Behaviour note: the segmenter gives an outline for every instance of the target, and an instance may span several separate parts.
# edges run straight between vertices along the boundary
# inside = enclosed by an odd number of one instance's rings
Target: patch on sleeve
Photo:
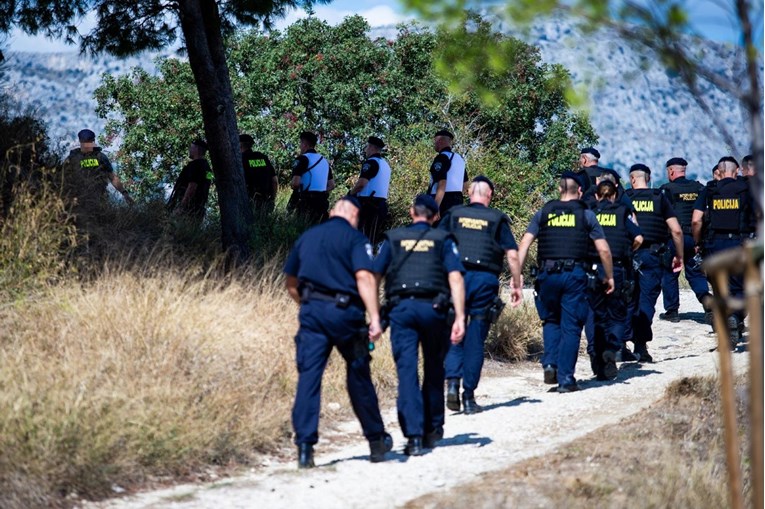
[[[362,172],[365,172],[369,170],[370,168],[370,164],[368,163],[366,163],[362,165]]]
[[[442,167],[442,163],[438,162],[437,162],[433,164],[433,170],[437,172],[441,170]]]
[[[300,159],[296,159],[293,161],[292,168],[294,169],[298,167],[300,161],[298,160]]]
[[[453,253],[456,257],[459,257],[459,252],[456,244],[453,243],[452,245],[452,249]]]
[[[373,253],[373,248],[371,244],[372,243],[366,243],[365,246],[366,252],[370,260],[374,260]]]

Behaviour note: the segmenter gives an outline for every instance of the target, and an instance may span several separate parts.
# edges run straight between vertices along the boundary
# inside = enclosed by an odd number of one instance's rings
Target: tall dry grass
[[[224,282],[169,271],[160,276],[145,277],[128,272],[107,273],[88,286],[68,284],[53,288],[43,299],[4,306],[0,312],[0,496],[0,507],[26,507],[63,504],[70,494],[96,498],[111,493],[111,485],[140,482],[150,476],[181,476],[209,464],[248,463],[259,453],[271,452],[288,443],[291,432],[289,417],[296,378],[293,337],[297,327],[296,308],[283,291],[276,263],[244,280],[234,279]],[[325,378],[324,403],[340,401],[347,412],[343,361],[334,355]],[[378,387],[389,391],[394,378],[390,352],[382,344],[372,365]]]

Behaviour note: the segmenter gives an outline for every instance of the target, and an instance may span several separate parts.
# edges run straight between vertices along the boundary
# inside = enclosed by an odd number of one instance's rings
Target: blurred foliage
[[[359,16],[351,16],[335,27],[313,17],[299,21],[282,32],[242,31],[229,42],[229,62],[240,131],[254,135],[257,149],[267,153],[276,166],[283,186],[288,180],[291,163],[298,151],[298,134],[305,129],[319,133],[321,141],[317,149],[332,162],[339,194],[344,194],[356,177],[365,140],[371,133],[385,138],[394,173],[390,198],[397,220],[402,220],[413,195],[425,189],[433,153],[431,142],[434,131],[445,126],[456,133],[455,148],[466,156],[469,174],[487,173],[500,183],[498,204],[512,215],[527,216],[529,193],[544,194],[552,189],[553,173],[576,164],[579,145],[595,143],[597,138],[586,116],[571,110],[565,94],[570,77],[562,66],[543,64],[537,49],[493,31],[488,23],[473,15],[459,26],[464,51],[478,54],[489,40],[502,45],[503,51],[514,55],[515,66],[506,66],[496,58],[492,68],[459,67],[452,43],[454,34],[441,30],[432,33],[415,24],[399,26],[395,40],[368,37],[369,25]],[[107,145],[119,138],[121,145],[115,156],[132,192],[145,196],[155,193],[158,185],[172,183],[183,165],[188,141],[203,133],[201,116],[189,64],[172,58],[159,61],[159,75],[151,76],[139,68],[120,78],[106,74],[96,93],[99,115],[108,120],[103,140]],[[450,88],[442,75],[450,69],[458,76],[476,78],[459,90]],[[495,101],[486,102],[486,89],[497,92]]]

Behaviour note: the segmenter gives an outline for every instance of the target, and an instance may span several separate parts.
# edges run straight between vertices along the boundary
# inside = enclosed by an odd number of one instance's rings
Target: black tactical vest
[[[458,206],[450,210],[451,220],[449,227],[450,231],[454,234],[458,242],[461,259],[467,270],[487,270],[497,274],[502,272],[504,252],[496,240],[498,231],[503,221],[510,221],[500,210],[484,207]]]
[[[453,235],[443,230],[431,229],[425,231],[413,228],[396,228],[384,234],[390,244],[392,258],[386,276],[386,296],[434,296],[439,293],[449,293],[448,276],[442,260],[442,250],[444,242]]]
[[[709,212],[709,226],[711,234],[728,233],[739,234],[745,231],[749,225],[749,219],[748,215],[750,210],[749,189],[748,183],[743,180],[733,180],[728,182],[720,183],[708,192],[707,199],[707,208]]]
[[[606,201],[602,201],[597,203],[593,210],[603,230],[613,258],[615,260],[627,261],[630,258],[632,250],[632,244],[627,230],[626,223],[628,219],[629,213],[626,207],[622,204]],[[594,244],[590,244],[590,254],[589,258],[594,261],[599,261],[600,259]]]
[[[577,261],[584,261],[587,257],[591,241],[585,224],[584,213],[586,207],[580,200],[568,201],[552,200],[544,205],[541,211],[540,224],[538,239],[538,258],[540,262],[547,260],[560,260],[573,259]]]
[[[681,181],[676,180],[663,185],[662,188],[666,190],[677,216],[683,232],[689,234],[691,233],[691,222],[694,204],[701,190],[705,187],[697,181],[684,179]]]
[[[641,229],[644,239],[642,246],[646,248],[653,244],[663,244],[667,242],[669,238],[669,231],[661,209],[662,199],[662,192],[658,189],[629,189],[625,192],[632,200],[638,223]]]

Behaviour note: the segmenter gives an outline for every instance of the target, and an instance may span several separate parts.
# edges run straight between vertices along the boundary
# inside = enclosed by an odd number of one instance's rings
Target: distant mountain
[[[575,84],[590,92],[591,121],[600,137],[597,147],[602,155],[601,163],[615,168],[626,176],[626,169],[635,162],[643,162],[655,170],[661,170],[665,161],[674,156],[683,156],[690,162],[689,173],[707,181],[712,166],[721,156],[731,154],[738,158],[746,154],[749,141],[743,113],[740,104],[703,81],[701,87],[715,115],[729,127],[738,142],[736,147],[726,147],[713,122],[696,103],[689,91],[660,65],[614,34],[603,30],[583,36],[570,21],[550,20],[535,27],[525,39],[539,47],[545,61],[564,65],[571,72]],[[86,126],[100,132],[105,122],[96,116],[92,95],[104,73],[124,74],[137,65],[154,73],[156,53],[124,59],[83,57],[75,53],[8,53],[5,82],[16,99],[35,108],[48,123],[52,137],[73,145],[78,130]],[[736,47],[704,42],[697,50],[704,55],[704,61],[721,76],[734,80]],[[373,28],[373,37],[396,37],[394,27]]]

